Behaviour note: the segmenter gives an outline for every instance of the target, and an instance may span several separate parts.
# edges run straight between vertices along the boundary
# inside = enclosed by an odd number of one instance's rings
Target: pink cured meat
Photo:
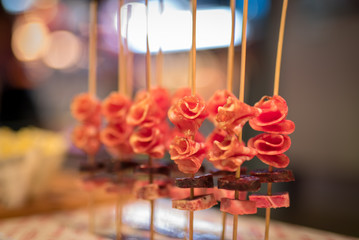
[[[169,197],[174,200],[184,199],[185,198],[189,198],[190,196],[190,189],[182,188],[177,187],[173,185],[169,185],[168,187],[169,191]],[[196,195],[200,195],[212,193],[213,192],[207,192],[208,189],[204,188],[195,188],[194,190],[194,194]]]
[[[93,96],[87,93],[83,93],[78,95],[73,99],[73,100],[70,107],[71,111],[72,114],[75,119],[85,124],[89,124],[99,126],[101,122],[101,104],[99,100]]]
[[[204,143],[199,143],[189,138],[183,137],[176,137],[172,142],[170,146],[169,152],[171,156],[171,159],[175,161],[178,166],[179,170],[184,173],[195,174],[200,168],[206,153],[206,147]]]
[[[272,208],[289,207],[290,205],[290,201],[288,192],[284,192],[280,193],[276,193],[272,195],[268,195],[256,194],[250,195],[249,198],[251,201],[255,201],[256,203],[257,208]]]
[[[124,143],[128,141],[133,129],[132,126],[127,125],[124,121],[123,123],[111,123],[104,128],[101,132],[100,137],[102,143],[106,146],[110,147],[114,147]]]
[[[171,105],[175,105],[178,101],[180,99],[186,96],[191,96],[192,94],[192,92],[190,88],[184,87],[186,88],[181,88],[179,89],[173,94],[171,102]]]
[[[216,188],[218,187],[213,187],[215,188],[210,188],[206,189],[206,192],[207,194],[212,193],[214,194],[216,201],[221,201],[222,198],[227,198],[234,199],[235,195],[235,191],[231,190],[221,189]],[[238,199],[241,200],[246,200],[247,194],[248,193],[244,191],[240,191],[238,192],[239,194]]]
[[[168,184],[170,183],[167,181],[156,180],[151,184],[147,181],[138,181],[135,183],[134,190],[135,193],[137,198],[140,199],[148,200],[152,200],[163,197],[168,197],[169,195]]]
[[[150,200],[154,200],[162,197],[166,197],[168,196],[168,192],[167,188],[161,189],[158,184],[150,184],[143,186],[136,190],[136,197],[139,199]]]
[[[72,134],[72,140],[75,146],[90,155],[95,155],[98,151],[100,147],[100,135],[98,127],[96,125],[86,124],[84,125],[80,125],[75,127]]]
[[[295,124],[291,121],[286,119],[288,112],[288,107],[286,101],[281,97],[277,95],[271,97],[265,96],[258,102],[254,105],[262,110],[261,114],[255,118],[251,119],[249,122],[252,128],[258,131],[262,131],[270,133],[285,134],[291,134],[295,129]]]
[[[289,136],[278,134],[272,134],[264,133],[256,136],[248,140],[248,146],[249,146],[256,149],[258,153],[258,154],[267,155],[276,155],[281,154],[285,152],[290,148],[291,144],[291,140]]]
[[[258,153],[257,156],[262,162],[271,166],[279,168],[284,168],[288,166],[290,159],[283,153],[288,150],[291,144],[291,141],[289,136],[278,134],[272,134],[264,133],[256,136],[252,138],[248,141],[248,146],[256,149]]]
[[[160,123],[162,111],[159,108],[150,93],[146,92],[141,92],[137,94],[135,101],[130,108],[126,120],[128,124],[134,126],[151,127],[156,125]]]
[[[201,97],[197,96],[186,96],[178,100],[176,104],[171,106],[168,112],[168,116],[171,122],[181,131],[187,136],[194,136],[205,119],[208,115],[207,109],[204,101]]]
[[[172,208],[173,208],[181,210],[195,211],[207,209],[212,207],[217,204],[217,202],[213,194],[209,194],[205,195],[197,196],[192,199],[187,198],[185,199],[176,200],[172,200]]]
[[[127,114],[131,105],[131,100],[127,97],[122,94],[117,92],[113,92],[103,101],[102,106],[102,113],[108,122],[113,123],[121,123],[125,122]]]
[[[233,215],[238,215],[255,214],[257,213],[256,202],[247,200],[241,200],[226,198],[222,198],[221,203],[220,210],[223,212],[229,213]]]
[[[166,114],[170,106],[170,95],[167,89],[160,87],[156,87],[151,89],[151,95],[153,96],[154,100],[157,104],[163,113],[162,115],[165,117],[168,115]]]
[[[257,154],[256,156],[264,163],[271,166],[278,168],[284,168],[288,166],[290,161],[289,157],[284,154],[273,155],[269,155]]]
[[[223,129],[238,136],[242,131],[244,124],[249,120],[257,116],[261,113],[261,109],[256,107],[252,107],[244,103],[239,101],[236,97],[227,97],[227,103],[222,107],[218,107],[218,113],[216,119],[218,123],[218,127]]]
[[[216,125],[218,124],[216,120],[216,117],[218,113],[218,109],[219,107],[223,107],[227,102],[227,98],[230,97],[235,97],[232,93],[227,90],[217,90],[209,100],[207,104],[209,115],[209,120],[210,120]]]
[[[208,154],[208,158],[213,164],[217,169],[229,171],[236,171],[243,163],[245,161],[251,160],[257,153],[255,149],[245,146],[243,142],[239,142],[238,138],[235,135],[223,137],[219,135],[217,139],[213,143],[212,147]]]
[[[165,145],[163,135],[160,130],[156,127],[154,126],[152,127],[142,127],[136,132],[131,135],[130,140],[130,144],[132,148],[135,153],[143,154],[147,154],[152,157],[155,158],[162,158],[164,155],[165,149]]]

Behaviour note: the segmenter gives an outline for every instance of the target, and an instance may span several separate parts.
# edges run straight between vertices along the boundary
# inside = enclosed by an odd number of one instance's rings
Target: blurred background
[[[292,135],[292,145],[288,153],[291,160],[289,167],[295,172],[296,182],[273,185],[274,191],[289,191],[291,195],[291,208],[272,211],[272,217],[279,220],[359,237],[359,190],[359,110],[359,78],[359,0],[289,0],[283,51],[281,78],[279,92],[287,101],[289,108],[288,118],[295,122],[296,130]],[[76,123],[69,113],[70,103],[76,94],[87,91],[88,65],[88,18],[89,0],[1,0],[0,15],[0,125],[16,130],[31,126],[57,133],[65,137],[65,145],[69,146],[68,157],[76,150],[71,146],[69,138],[71,130]],[[153,64],[152,71],[156,76],[156,54],[160,46],[164,52],[164,86],[173,92],[179,87],[186,87],[188,82],[189,50],[191,43],[191,17],[188,0],[164,0],[164,10],[161,14],[158,1],[150,1],[149,32]],[[272,95],[277,42],[282,0],[249,0],[249,13],[247,65],[247,78],[245,94],[246,102],[252,105],[264,95]],[[227,51],[230,35],[230,13],[228,0],[198,0],[197,51],[197,70],[198,92],[207,100],[215,91],[226,87]],[[104,99],[109,93],[117,88],[117,0],[104,0],[99,2],[98,59],[97,91],[99,99]],[[142,1],[126,1],[122,10],[124,23],[121,34],[129,48],[128,60],[133,93],[145,87],[145,8]],[[240,42],[242,1],[237,0],[234,90],[238,94],[240,63]],[[256,159],[245,164],[250,169],[266,167]],[[201,129],[205,135],[211,131],[212,126],[207,122]],[[244,131],[245,140],[256,134],[247,127]],[[66,157],[60,168],[74,167]],[[0,162],[6,158],[3,153]],[[263,216],[265,211],[260,211],[259,215]]]

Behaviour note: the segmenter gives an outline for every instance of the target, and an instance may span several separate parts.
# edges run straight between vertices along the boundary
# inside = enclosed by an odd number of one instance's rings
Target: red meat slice
[[[220,210],[223,212],[229,213],[235,215],[257,214],[256,202],[247,200],[241,200],[225,198],[222,198],[221,203]]]
[[[207,195],[196,196],[194,199],[185,198],[187,199],[173,200],[172,203],[172,208],[178,209],[181,210],[195,211],[207,209],[217,204],[217,202],[213,194],[209,194]]]
[[[254,195],[249,196],[249,199],[256,202],[257,208],[272,208],[289,207],[290,203],[289,196],[288,192],[283,192],[279,193],[276,193],[272,195],[252,194]]]

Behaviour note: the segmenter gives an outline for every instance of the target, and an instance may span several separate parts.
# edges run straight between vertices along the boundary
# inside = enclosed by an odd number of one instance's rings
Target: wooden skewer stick
[[[126,29],[126,40],[124,44],[124,51],[126,54],[125,66],[126,72],[126,90],[129,97],[133,96],[132,95],[133,85],[132,81],[133,75],[133,53],[129,51],[128,42],[130,41],[128,40],[129,36],[128,32],[129,26],[129,22],[131,17],[132,11],[132,6],[128,4],[127,9]]]
[[[118,57],[118,88],[119,92],[125,95],[127,94],[126,83],[126,67],[125,63],[124,46],[122,36],[121,34],[122,30],[121,7],[123,6],[124,0],[118,0],[118,13],[117,17],[118,35],[118,46],[119,50]]]
[[[243,11],[242,31],[242,37],[241,56],[241,66],[240,81],[239,100],[242,102],[244,102],[244,95],[245,81],[245,77],[246,57],[246,40],[247,26],[248,6],[248,0],[244,0]]]
[[[189,239],[192,240],[193,240],[193,227],[194,213],[193,211],[189,211]],[[192,186],[190,189],[190,199],[193,199],[194,197],[194,189]],[[194,174],[192,174],[191,177],[194,178]]]
[[[230,2],[231,14],[231,37],[230,44],[228,50],[228,57],[227,76],[227,90],[230,92],[232,92],[233,84],[233,75],[234,55],[234,46],[235,26],[235,0],[231,0]]]
[[[191,70],[192,74],[192,82],[191,80],[192,86],[191,84],[192,95],[196,95],[196,26],[197,0],[192,0],[192,47],[191,52],[192,66]]]
[[[149,30],[148,32],[149,26],[148,22],[149,18],[149,13],[148,0],[145,1],[146,7],[146,20],[147,18],[146,25],[146,86],[148,93],[151,89],[151,60],[149,44]],[[150,206],[151,210],[150,215],[150,239],[153,240],[154,238],[154,209],[155,203],[154,205],[154,200],[150,200]],[[151,184],[153,183],[152,164],[152,158],[150,155],[149,158],[148,162],[150,170],[149,175],[149,183]]]
[[[278,95],[279,91],[279,85],[280,73],[281,61],[283,44],[284,34],[286,15],[288,3],[288,0],[284,0],[283,3],[282,9],[280,26],[278,42],[277,51],[276,63],[275,72],[274,86],[273,95]],[[269,236],[270,214],[270,208],[266,208],[266,213],[265,234],[265,240],[269,240]],[[267,193],[268,195],[272,195],[272,183],[268,183],[267,186]],[[273,171],[273,167],[269,165],[269,172]]]
[[[121,240],[122,238],[121,227],[122,229],[122,213],[123,207],[120,199],[121,197],[121,195],[119,194],[117,194],[116,205],[116,209],[115,213],[116,219],[116,240]]]
[[[192,45],[190,57],[191,57],[191,61],[192,65],[190,70],[192,74],[191,81],[191,87],[192,95],[195,96],[196,94],[196,22],[197,4],[197,0],[192,0]],[[189,240],[193,240],[193,228],[194,212],[190,210],[189,215]],[[190,190],[190,199],[194,199],[194,190],[192,187]],[[192,174],[192,178],[194,178],[194,174]]]
[[[125,0],[118,0],[118,13],[117,18],[118,22],[118,45],[119,49],[118,56],[118,91],[126,96],[128,93],[127,89],[126,68],[124,49],[124,46],[122,36],[122,20],[121,9],[123,5],[124,1]],[[122,214],[123,206],[120,200],[120,196],[118,193],[117,195],[115,212],[116,216],[115,220],[116,230],[116,239],[118,240],[122,239],[122,235],[121,231],[122,225]],[[118,158],[121,159],[121,156]]]
[[[242,31],[242,36],[241,57],[241,67],[240,82],[239,97],[239,101],[244,102],[244,93],[245,81],[246,51],[246,40],[247,26],[248,6],[248,0],[244,0],[243,10]],[[233,240],[237,240],[238,220],[238,215],[234,215],[233,226]],[[236,172],[236,178],[240,178],[240,167],[239,167]],[[237,190],[235,192],[235,199],[238,199],[239,194]],[[242,141],[242,131],[239,137],[239,141]]]
[[[97,49],[96,51],[97,43],[97,11],[98,1],[96,0],[92,0],[90,4],[90,19],[89,40],[89,68],[88,83],[89,93],[93,95],[96,95],[96,87],[97,65]]]
[[[90,4],[90,9],[89,42],[89,64],[88,87],[88,91],[91,95],[96,96],[96,88],[97,66],[97,14],[98,0],[92,0]],[[88,199],[89,229],[90,233],[94,233],[95,229],[95,223],[94,200],[94,193],[92,189],[89,193]],[[93,155],[89,155],[88,160],[89,164],[94,165],[95,163],[95,159]],[[93,175],[92,171],[89,175]]]
[[[287,8],[288,4],[288,0],[284,0],[283,2],[281,18],[279,36],[278,40],[277,55],[276,60],[275,75],[274,88],[273,95],[278,95],[279,89],[279,83],[280,73],[281,63],[282,53],[284,34],[285,24]]]
[[[233,75],[234,55],[234,46],[235,26],[235,0],[231,0],[230,2],[231,14],[231,35],[230,44],[228,50],[228,57],[227,78],[227,89],[229,92],[233,92]],[[221,240],[225,240],[226,222],[226,212],[222,212],[222,229]]]
[[[161,41],[159,48],[159,50],[156,61],[156,73],[157,77],[156,78],[158,87],[163,85],[163,56],[162,47],[162,43]],[[160,11],[159,11],[161,15],[163,14],[163,10],[164,8],[163,4],[163,0],[159,0],[159,5]]]
[[[145,1],[146,7],[146,85],[147,91],[150,91],[151,87],[151,60],[149,44],[149,23],[148,25],[149,17],[148,0]]]

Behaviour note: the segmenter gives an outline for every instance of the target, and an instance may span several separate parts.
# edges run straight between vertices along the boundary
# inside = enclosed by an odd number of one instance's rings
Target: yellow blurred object
[[[36,128],[32,127],[24,128],[17,132],[3,126],[0,130],[0,184],[2,187],[0,190],[0,202],[7,207],[16,207],[22,205],[28,198],[37,196],[44,192],[51,177],[59,168],[64,158],[67,148],[66,140],[62,134]]]

